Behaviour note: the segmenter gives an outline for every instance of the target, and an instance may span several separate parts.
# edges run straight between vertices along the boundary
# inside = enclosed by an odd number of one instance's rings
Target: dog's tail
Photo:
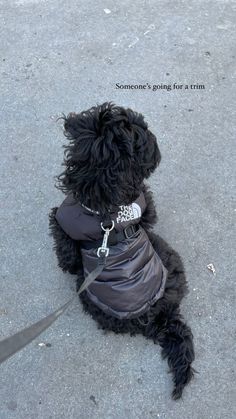
[[[172,393],[173,399],[177,400],[182,396],[183,388],[192,380],[195,371],[191,365],[195,358],[194,353],[193,336],[191,330],[182,320],[178,308],[173,308],[164,311],[155,316],[145,329],[145,337],[153,339],[154,343],[159,343],[162,348],[162,355],[164,359],[167,359],[170,371],[173,375],[174,389]]]

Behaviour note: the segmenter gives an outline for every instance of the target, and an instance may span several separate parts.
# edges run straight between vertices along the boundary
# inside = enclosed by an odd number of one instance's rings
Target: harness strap
[[[127,227],[123,230],[119,232],[117,232],[113,229],[109,235],[108,244],[111,246],[115,245],[119,242],[132,237],[136,234],[136,232],[140,230],[140,225],[138,224],[134,224]],[[94,241],[95,240],[86,240],[80,241],[80,244],[82,248],[86,249],[90,249],[100,247],[102,242],[102,239]]]

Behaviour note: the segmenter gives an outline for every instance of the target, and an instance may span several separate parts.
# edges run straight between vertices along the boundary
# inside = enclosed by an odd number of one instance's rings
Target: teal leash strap
[[[1,341],[0,342],[0,364],[22,349],[31,342],[38,336],[55,322],[67,309],[72,303],[79,293],[80,294],[82,292],[97,278],[104,268],[106,261],[106,257],[107,256],[103,255],[98,258],[98,265],[95,270],[92,271],[84,281],[79,289],[77,294],[65,304],[55,311],[37,322],[13,335]]]
[[[75,296],[65,304],[55,311],[37,322],[13,335],[1,341],[0,342],[0,364],[7,360],[10,357],[30,343],[38,336],[55,322],[57,318],[61,316],[71,304],[74,300],[76,296]],[[110,232],[114,227],[114,223],[112,220],[112,224],[111,228],[107,228],[103,227],[103,223],[101,223],[101,227],[104,232],[104,235],[102,245],[97,251],[98,260],[98,264],[96,268],[89,274],[80,287],[77,294],[81,293],[98,277],[103,270],[105,266],[107,257],[109,253],[109,248],[107,247],[108,237]]]
[[[5,339],[0,342],[0,364],[5,361],[17,352],[22,349],[37,337],[53,323],[57,320],[58,317],[62,315],[72,302],[75,297],[72,298],[72,299],[55,311],[46,317],[40,320],[32,325]]]

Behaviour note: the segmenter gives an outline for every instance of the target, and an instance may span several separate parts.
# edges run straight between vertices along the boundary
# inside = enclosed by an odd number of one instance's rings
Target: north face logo
[[[132,203],[131,205],[125,206],[123,205],[119,206],[120,210],[119,212],[118,210],[118,215],[116,221],[118,223],[130,221],[141,217],[141,210],[140,206],[136,203]]]

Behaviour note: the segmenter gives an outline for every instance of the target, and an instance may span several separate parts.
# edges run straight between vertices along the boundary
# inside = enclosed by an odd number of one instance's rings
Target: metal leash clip
[[[104,228],[103,225],[102,221],[101,223],[101,227],[104,232],[105,232],[103,238],[102,246],[98,248],[97,252],[97,256],[99,257],[103,256],[107,257],[109,253],[109,248],[107,246],[108,239],[110,231],[112,231],[114,227],[114,221],[112,221],[112,226],[109,228]]]

